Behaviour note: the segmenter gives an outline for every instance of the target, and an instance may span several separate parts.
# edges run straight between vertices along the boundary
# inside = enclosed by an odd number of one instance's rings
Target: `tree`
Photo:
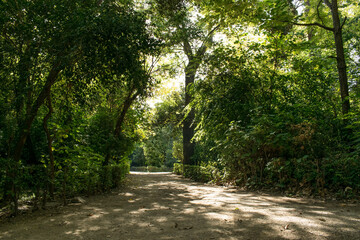
[[[347,72],[343,39],[343,35],[342,31],[347,18],[346,16],[341,22],[339,9],[339,5],[337,0],[319,0],[316,7],[317,19],[323,23],[315,22],[310,23],[290,22],[296,25],[303,26],[315,26],[320,27],[324,29],[333,33],[335,43],[337,68],[340,88],[340,93],[342,101],[342,111],[343,115],[349,114],[350,109],[350,105],[349,92]],[[329,27],[324,23],[322,13],[320,12],[320,8],[325,5],[329,10],[331,15],[332,23],[332,27]],[[310,2],[308,0],[306,8],[310,8]],[[312,7],[315,8],[315,6]]]
[[[171,168],[174,162],[180,161],[183,159],[179,158],[179,154],[176,155],[172,153],[175,146],[181,141],[181,129],[180,125],[184,116],[183,112],[184,106],[184,94],[176,91],[166,96],[162,102],[156,104],[155,107],[144,120],[143,126],[144,128],[145,136],[140,147],[136,151],[137,154],[142,148],[146,159],[146,165],[160,167],[164,166]]]
[[[142,65],[141,57],[152,49],[153,43],[146,31],[145,20],[141,14],[135,12],[126,4],[116,1],[94,1],[90,2],[61,0],[53,1],[43,0],[39,1],[11,1],[3,2],[1,6],[1,32],[2,64],[1,75],[5,80],[9,93],[12,97],[8,101],[14,103],[13,107],[8,108],[6,113],[9,117],[15,111],[17,125],[8,136],[8,144],[7,158],[12,159],[7,174],[10,181],[8,194],[12,199],[16,213],[18,194],[15,178],[20,165],[24,147],[32,127],[45,100],[49,98],[52,88],[61,80],[66,80],[68,86],[75,85],[93,85],[114,80],[128,82],[129,86],[143,85],[139,89],[146,89],[147,78],[142,79],[142,74],[138,72]]]
[[[201,5],[190,1],[176,0],[178,1],[156,1],[156,9],[160,16],[164,18],[167,31],[164,28],[163,32],[168,31],[166,35],[171,46],[180,45],[187,59],[184,69],[185,79],[185,108],[187,113],[183,121],[183,163],[191,165],[195,163],[193,158],[195,145],[194,140],[195,126],[194,121],[195,113],[190,104],[192,102],[194,93],[193,90],[196,74],[209,47],[212,43],[212,38],[219,25],[211,22],[203,21],[198,13],[201,11]]]

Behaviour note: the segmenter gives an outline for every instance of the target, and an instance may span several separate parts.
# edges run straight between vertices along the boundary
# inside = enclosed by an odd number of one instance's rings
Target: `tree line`
[[[228,182],[249,187],[271,187],[290,192],[325,195],[334,190],[339,197],[353,197],[359,188],[359,173],[358,128],[359,30],[359,4],[354,1],[284,1],[270,0],[266,1],[155,1],[156,16],[167,26],[162,33],[167,38],[175,67],[181,66],[185,80],[184,90],[171,96],[156,106],[148,136],[143,144],[143,158],[147,159],[146,149],[156,149],[149,143],[152,139],[173,134],[171,145],[167,147],[180,164],[175,164],[175,172],[201,181]],[[180,119],[174,122],[178,115],[173,109],[182,109]],[[183,141],[182,154],[178,154],[179,141]],[[179,94],[185,99],[174,106]],[[166,119],[166,124],[158,124],[158,118]],[[165,162],[159,156],[157,165]]]
[[[296,192],[305,189],[315,194],[323,194],[334,189],[340,196],[352,197],[360,188],[359,138],[359,27],[360,5],[354,0],[319,0],[213,1],[157,0],[141,1],[119,0],[86,1],[68,0],[12,0],[0,2],[0,65],[0,109],[0,197],[1,207],[10,207],[17,214],[19,200],[31,197],[36,204],[61,196],[65,204],[69,196],[80,193],[92,194],[114,188],[128,171],[131,158],[135,165],[171,166],[177,161],[176,170],[184,175],[206,181],[229,182],[250,187],[271,186]],[[151,111],[146,105],[146,98],[152,96],[162,80],[177,74],[182,74],[184,85],[182,90],[169,95]]]
[[[132,109],[130,106],[140,103],[150,92],[156,81],[150,76],[148,59],[157,55],[159,43],[149,35],[144,14],[135,11],[132,3],[125,1],[51,1],[47,0],[31,1],[2,1],[0,6],[1,32],[1,113],[0,120],[1,199],[2,207],[10,204],[15,214],[18,210],[18,200],[26,196],[34,196],[39,200],[42,193],[44,202],[48,197],[53,198],[55,194],[62,196],[65,202],[69,195],[79,192],[95,192],[105,190],[115,185],[129,169],[127,157],[137,136],[134,126],[140,118],[141,109]]]

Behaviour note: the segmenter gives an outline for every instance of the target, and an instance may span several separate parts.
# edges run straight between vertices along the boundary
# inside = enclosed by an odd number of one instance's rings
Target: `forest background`
[[[61,198],[64,203],[73,195],[99,193],[118,186],[129,170],[130,165],[164,169],[173,168],[175,172],[200,181],[210,181],[220,184],[231,183],[249,188],[274,188],[294,194],[298,193],[325,196],[331,192],[342,198],[352,198],[358,195],[360,187],[359,65],[360,57],[360,3],[354,0],[298,0],[188,1],[182,0],[150,1],[110,0],[91,1],[69,0],[6,0],[0,4],[0,80],[0,201],[2,209],[10,209],[16,215],[21,201],[31,200],[36,208],[52,199]],[[170,78],[184,83],[181,88],[171,91],[164,86]],[[148,99],[156,96],[161,100],[150,108]]]

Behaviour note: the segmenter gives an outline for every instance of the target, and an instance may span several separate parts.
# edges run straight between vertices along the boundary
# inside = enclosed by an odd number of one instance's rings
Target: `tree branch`
[[[329,31],[334,31],[334,28],[331,28],[316,22],[314,23],[303,23],[289,22],[295,25],[302,26],[316,26],[320,27]]]
[[[186,55],[190,60],[193,56],[193,54],[191,46],[187,37],[184,36],[184,38],[182,42],[183,44],[183,50]],[[179,25],[178,26],[178,27],[183,33],[184,29],[183,31],[183,26]]]
[[[335,56],[327,56],[327,58],[333,59],[337,59],[337,57]]]
[[[346,15],[344,19],[344,20],[340,27],[340,29],[342,29],[347,19]]]
[[[191,46],[188,40],[189,39],[184,39],[183,42],[183,48],[184,52],[187,56],[189,59],[193,57],[193,54]]]
[[[213,38],[212,37],[212,35],[220,26],[220,24],[217,25],[208,33],[203,42],[201,46],[197,51],[196,53],[196,57],[201,57],[205,54],[207,47],[206,48],[206,43],[208,43],[209,39]]]
[[[197,58],[202,58],[205,53],[207,49],[207,46],[203,43],[201,47],[197,50],[196,55]]]
[[[208,33],[207,38],[213,34],[220,26],[220,24],[217,25]]]
[[[332,11],[332,3],[328,0],[324,0],[324,2]]]

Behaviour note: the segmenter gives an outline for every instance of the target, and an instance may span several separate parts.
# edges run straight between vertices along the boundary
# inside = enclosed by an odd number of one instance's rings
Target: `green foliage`
[[[144,125],[145,140],[144,138],[140,146],[139,144],[131,156],[132,162],[132,166],[141,166],[156,167],[164,170],[172,168],[174,163],[182,159],[182,146],[180,126],[179,125],[183,116],[182,110],[183,106],[183,95],[179,92],[174,92],[165,98],[163,102],[157,104],[152,113],[150,113]]]
[[[182,175],[187,178],[189,178],[196,181],[203,182],[207,182],[220,183],[222,180],[222,175],[223,175],[219,169],[214,166],[210,164],[200,166],[196,165],[184,165],[180,163],[175,163],[173,169],[173,173],[177,174],[178,175]]]
[[[125,178],[127,174],[128,174],[130,170],[130,166],[129,162],[125,162],[120,164],[114,165],[112,167],[112,187],[115,188],[120,186],[122,182]]]
[[[103,156],[93,152],[90,148],[79,148],[76,150],[72,150],[70,154],[70,159],[67,158],[62,160],[63,164],[58,165],[57,178],[56,180],[59,185],[59,190],[65,181],[66,185],[66,192],[67,196],[73,196],[76,194],[85,194],[90,195],[104,191],[108,191],[113,188],[118,187],[129,171],[129,162],[125,161],[121,163],[107,166],[102,166]],[[61,162],[60,158],[58,162]]]
[[[134,167],[138,167],[145,166],[146,164],[146,158],[144,154],[144,150],[141,146],[137,146],[133,152],[130,157],[131,161],[131,166]]]
[[[149,136],[144,143],[144,153],[146,160],[146,164],[149,166],[155,166],[159,167],[163,165],[168,166],[166,167],[171,167],[176,160],[172,154],[173,142],[172,131],[171,127],[163,126],[165,127],[154,129],[153,136]]]
[[[265,43],[239,46],[240,50],[233,47],[225,47],[220,45],[206,61],[208,68],[204,69],[204,80],[197,83],[197,95],[193,104],[197,111],[197,128],[196,139],[198,143],[197,163],[213,163],[224,172],[223,180],[232,181],[239,185],[251,187],[269,186],[292,190],[311,189],[313,193],[323,194],[328,189],[334,190],[349,187],[354,190],[358,188],[358,177],[359,162],[348,155],[349,145],[347,140],[355,132],[347,131],[339,114],[340,99],[336,95],[336,79],[332,75],[334,66],[322,57],[323,52],[315,52],[313,47],[309,52],[297,54],[301,45],[295,42],[296,36],[291,36],[274,34],[268,36]],[[182,173],[195,179],[194,174],[201,176],[199,168],[189,168]],[[175,169],[179,174],[180,168]]]
[[[182,175],[183,173],[183,165],[180,163],[174,163],[173,168],[173,173],[177,174],[178,175]]]
[[[121,184],[127,173],[128,174],[130,170],[130,164],[127,162],[125,162],[120,164],[114,165],[103,166],[100,171],[99,176],[100,182],[96,183],[101,185],[101,189],[104,191],[108,191],[113,188],[119,187]]]
[[[60,195],[64,197],[80,193],[91,194],[117,186],[128,170],[127,158],[139,137],[135,128],[139,120],[138,111],[132,108],[146,97],[156,82],[149,75],[146,64],[147,57],[157,52],[158,44],[147,30],[147,24],[143,14],[134,10],[131,2],[106,1],[96,2],[58,0],[52,1],[20,1],[15,4],[11,1],[2,2],[0,6],[0,26],[2,33],[0,37],[0,77],[2,83],[0,87],[0,157],[6,164],[0,168],[1,200],[5,205],[12,201],[16,212],[18,199],[24,196],[46,192],[49,187],[54,189],[55,197]],[[109,156],[109,168],[103,167],[105,156]],[[43,130],[47,125],[47,135]]]
[[[292,1],[267,0],[263,1],[152,1],[146,11],[135,11],[133,1],[120,1],[40,0],[33,1],[2,1],[0,8],[0,152],[0,205],[17,208],[18,199],[31,198],[37,202],[42,193],[67,198],[76,194],[91,194],[117,187],[129,171],[129,157],[135,167],[147,165],[145,171],[163,171],[174,166],[174,172],[199,181],[216,183],[227,181],[250,187],[269,186],[297,191],[305,188],[322,195],[329,189],[338,192],[339,196],[350,198],[360,191],[360,120],[359,55],[360,51],[359,30],[359,4],[352,0],[339,5],[340,17],[344,22],[342,29],[350,91],[351,112],[345,116],[341,115],[343,100],[339,95],[338,76],[332,32],[315,26],[297,26],[289,22],[319,23],[331,27],[333,23],[328,7],[322,3],[307,1],[300,13]],[[195,83],[187,87],[188,100],[192,102],[185,109],[185,92],[175,92],[166,97],[150,111],[143,106],[146,97],[151,96],[158,81],[155,76],[160,52],[160,40],[169,48],[181,46],[183,51],[175,51],[178,61],[188,57],[186,76]],[[184,161],[182,127],[189,109],[194,109],[195,118],[185,123],[195,127],[195,153],[192,160],[197,166],[180,165]],[[215,31],[223,31],[223,36],[214,35]],[[169,75],[182,71],[175,69]],[[227,40],[220,43],[222,37]]]
[[[7,159],[1,158],[0,160],[1,166],[0,170],[1,174],[0,183],[1,193],[0,199],[1,205],[7,204],[8,199],[5,199],[10,196],[11,198],[20,197],[9,188],[11,182],[15,182],[14,186],[19,192],[23,193],[23,197],[33,197],[34,194],[38,194],[40,189],[45,189],[49,180],[45,167],[42,165],[25,166],[21,166],[21,168],[14,168],[12,165],[13,163]]]

